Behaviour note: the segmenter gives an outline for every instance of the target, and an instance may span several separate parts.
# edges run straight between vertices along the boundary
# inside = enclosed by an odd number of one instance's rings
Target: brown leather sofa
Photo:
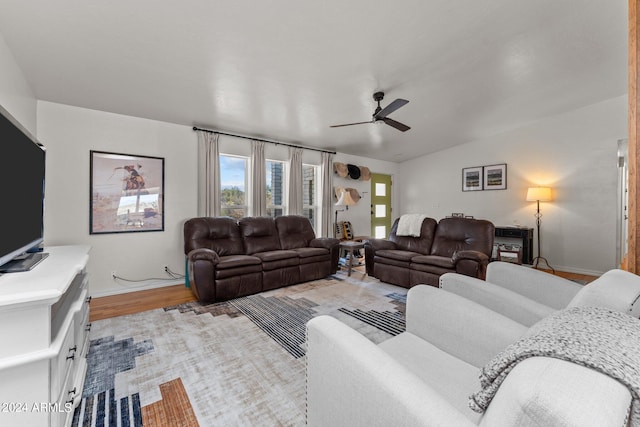
[[[339,252],[339,240],[332,238],[316,238],[310,222],[305,216],[288,215],[276,218],[264,217],[246,217],[238,221],[229,217],[202,217],[189,219],[184,226],[184,249],[188,264],[189,283],[198,299],[203,302],[221,301],[329,276],[337,271]]]
[[[391,229],[389,239],[371,239],[365,243],[365,260],[367,274],[382,281],[409,288],[418,284],[438,286],[439,276],[449,271],[484,279],[488,263],[492,253],[494,237],[494,224],[485,220],[453,217],[441,219],[439,223],[430,217],[423,220],[420,237],[402,236],[396,235],[399,219],[395,221]]]

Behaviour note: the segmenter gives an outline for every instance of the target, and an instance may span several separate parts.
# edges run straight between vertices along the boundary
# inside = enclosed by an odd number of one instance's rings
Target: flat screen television
[[[0,208],[0,273],[29,270],[45,257],[44,253],[38,252],[37,248],[43,241],[44,209],[45,155],[44,147],[4,109],[0,106],[0,191],[2,195],[2,204]]]

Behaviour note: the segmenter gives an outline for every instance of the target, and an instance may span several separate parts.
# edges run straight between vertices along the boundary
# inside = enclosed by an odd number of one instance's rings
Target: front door
[[[372,173],[371,178],[371,236],[378,238],[388,238],[390,229],[392,224],[391,221],[392,210],[391,205],[391,187],[392,183],[390,175]]]

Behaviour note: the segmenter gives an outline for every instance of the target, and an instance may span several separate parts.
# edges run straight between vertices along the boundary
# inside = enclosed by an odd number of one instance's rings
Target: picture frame
[[[164,158],[141,155],[136,155],[90,150],[90,234],[100,234],[159,231],[164,231]]]
[[[504,164],[498,164],[486,166],[483,167],[483,174],[484,190],[503,190],[507,188],[507,165],[503,163]]]
[[[483,169],[480,165],[479,167],[470,167],[462,169],[462,191],[479,191],[483,189]]]

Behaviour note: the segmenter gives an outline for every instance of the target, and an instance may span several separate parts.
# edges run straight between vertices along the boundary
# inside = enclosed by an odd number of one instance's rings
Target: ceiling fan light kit
[[[371,123],[378,124],[386,124],[400,131],[404,132],[410,129],[410,127],[387,117],[390,114],[408,103],[408,100],[398,98],[384,108],[380,107],[380,103],[384,98],[384,92],[379,92],[373,93],[373,98],[378,104],[372,116],[373,117],[371,121],[351,123],[331,126],[329,127],[341,127],[348,126]]]

